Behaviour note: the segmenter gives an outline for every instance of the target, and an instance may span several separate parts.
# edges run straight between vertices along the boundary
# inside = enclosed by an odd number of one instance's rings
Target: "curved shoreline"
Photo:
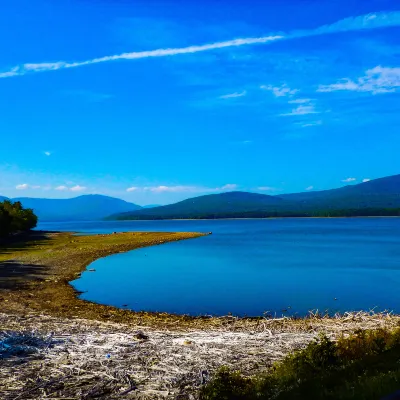
[[[194,316],[155,312],[135,311],[105,305],[78,298],[79,294],[70,283],[77,278],[95,260],[111,255],[149,246],[157,245],[175,241],[201,237],[208,234],[187,232],[176,233],[168,232],[128,232],[109,234],[87,235],[76,235],[70,232],[56,232],[34,231],[30,235],[11,239],[0,247],[0,309],[4,313],[22,316],[35,314],[67,319],[80,319],[136,325],[166,329],[214,329],[257,330],[267,322],[281,328],[284,326],[291,331],[308,331],[310,323],[314,324],[317,320],[337,324],[352,315],[362,315],[366,321],[371,313],[348,313],[331,317],[311,314],[302,318],[293,318],[287,317],[267,319],[262,316],[240,318],[232,316],[217,317],[209,316]],[[386,315],[400,320],[400,316],[382,313],[380,319]]]
[[[0,248],[0,306],[3,312],[12,314],[25,315],[29,313],[46,314],[54,317],[69,318],[80,318],[101,321],[107,321],[162,326],[193,324],[195,320],[206,320],[206,318],[197,318],[184,315],[176,315],[165,313],[137,312],[99,304],[77,298],[79,294],[69,283],[76,279],[95,260],[114,254],[125,252],[140,248],[157,245],[180,240],[184,240],[206,236],[204,233],[182,232],[126,232],[110,234],[86,235],[75,235],[70,232],[50,232],[36,231],[27,236],[9,241]]]

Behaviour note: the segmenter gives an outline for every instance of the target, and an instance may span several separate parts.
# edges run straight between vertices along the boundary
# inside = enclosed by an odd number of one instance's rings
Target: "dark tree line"
[[[37,217],[34,213],[32,209],[23,209],[21,202],[14,202],[6,200],[0,203],[0,238],[3,238],[15,233],[28,231],[36,227],[37,223]]]
[[[204,213],[201,212],[193,214],[184,213],[184,214],[177,214],[155,215],[148,214],[142,215],[135,215],[135,214],[127,216],[123,214],[106,218],[109,220],[145,220],[182,219],[190,218],[191,219],[211,219],[234,218],[282,218],[289,217],[293,218],[300,217],[357,217],[380,216],[400,216],[400,208],[354,208],[350,209],[321,209],[305,211],[264,211],[232,212]]]

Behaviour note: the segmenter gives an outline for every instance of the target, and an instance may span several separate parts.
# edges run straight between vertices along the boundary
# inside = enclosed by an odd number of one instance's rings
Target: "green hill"
[[[336,189],[321,191],[289,194],[274,196],[244,192],[232,192],[202,196],[189,199],[170,205],[123,213],[116,213],[107,218],[117,220],[154,219],[216,218],[233,218],[287,216],[349,216],[386,215],[399,215],[400,207],[400,174],[355,185],[350,185]]]

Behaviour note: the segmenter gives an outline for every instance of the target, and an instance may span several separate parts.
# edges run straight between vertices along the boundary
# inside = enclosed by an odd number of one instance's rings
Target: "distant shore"
[[[260,217],[226,218],[182,218],[160,219],[126,219],[124,220],[120,219],[110,220],[108,219],[103,222],[130,222],[134,221],[139,222],[148,222],[171,221],[208,221],[231,220],[265,220],[288,219],[353,219],[376,218],[400,218],[400,216],[334,216],[330,217],[322,216],[318,216],[282,217],[278,216],[276,217]]]

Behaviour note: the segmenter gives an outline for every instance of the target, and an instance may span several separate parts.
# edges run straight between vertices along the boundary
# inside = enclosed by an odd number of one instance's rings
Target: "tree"
[[[0,202],[0,237],[4,237],[14,233],[23,232],[28,231],[36,227],[37,223],[37,217],[34,213],[32,209],[24,209],[20,202],[14,202],[7,200]]]

